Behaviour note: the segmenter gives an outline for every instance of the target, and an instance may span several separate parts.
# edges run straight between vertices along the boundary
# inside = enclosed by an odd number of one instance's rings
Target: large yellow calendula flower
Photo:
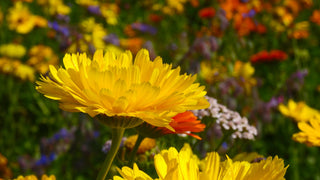
[[[179,152],[174,148],[172,147],[167,150],[164,150],[160,153],[156,155],[154,161],[156,170],[160,180],[236,180],[254,180],[258,179],[279,180],[283,180],[288,166],[284,168],[284,161],[276,156],[275,158],[269,157],[258,162],[251,163],[247,161],[234,161],[227,157],[227,160],[221,162],[219,154],[215,152],[208,153],[205,159],[200,162],[197,157],[192,152],[190,147],[187,143]],[[133,170],[128,167],[125,167],[121,170],[117,169],[124,179],[136,179],[133,177],[138,177],[137,174],[142,174],[136,165]],[[150,176],[144,176],[143,180],[149,180]],[[117,177],[114,180],[122,179]],[[127,172],[137,172],[135,173],[125,173]]]
[[[64,68],[60,67],[58,70],[50,65],[50,73],[48,77],[41,77],[41,81],[38,81],[36,89],[48,98],[60,101],[60,108],[67,111],[88,113],[92,117],[98,116],[117,117],[132,117],[141,119],[152,125],[162,127],[169,127],[168,125],[171,121],[173,116],[186,110],[207,108],[209,105],[208,101],[204,98],[205,92],[204,87],[194,82],[197,77],[185,74],[180,75],[180,68],[173,69],[171,65],[163,63],[161,58],[157,57],[154,61],[150,61],[149,55],[148,51],[143,49],[138,52],[133,63],[131,52],[127,51],[117,56],[110,51],[104,54],[102,50],[96,51],[92,60],[87,57],[85,53],[79,54],[66,54],[63,60]]]

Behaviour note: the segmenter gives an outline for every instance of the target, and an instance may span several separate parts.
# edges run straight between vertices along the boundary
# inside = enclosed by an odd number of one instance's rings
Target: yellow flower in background
[[[162,11],[166,14],[172,15],[176,13],[180,14],[181,13],[184,11],[184,3],[188,2],[186,1],[188,0],[166,0],[166,6],[163,7]]]
[[[252,75],[254,74],[255,70],[253,66],[252,66],[250,62],[248,62],[244,63],[240,61],[236,61],[234,67],[233,75],[237,77],[241,77],[240,76],[246,79],[251,78]]]
[[[255,69],[254,68],[251,64],[252,63],[248,62],[244,63],[240,61],[236,61],[234,66],[233,75],[238,78],[240,79],[240,83],[244,88],[246,93],[248,94],[252,93],[251,92],[252,87],[256,85],[257,83],[256,79],[253,77],[252,77],[254,73]]]
[[[71,10],[69,6],[68,6],[63,3],[63,0],[38,0],[37,3],[42,6],[44,6],[44,10],[51,15],[61,14],[62,15],[67,15],[69,14]]]
[[[156,140],[151,138],[144,138],[139,147],[137,151],[138,154],[142,154],[152,149],[156,146]],[[139,135],[132,135],[134,136],[129,136],[125,142],[124,143],[125,146],[131,150],[133,149],[136,143],[138,136]]]
[[[96,0],[76,0],[76,3],[80,5],[87,6],[94,6],[99,5],[99,2]]]
[[[132,169],[128,167],[124,167],[120,170],[118,167],[117,170],[121,175],[124,178],[122,178],[118,176],[114,176],[113,179],[114,180],[152,180],[152,178],[148,175],[139,169],[135,162],[133,166],[133,169]]]
[[[2,24],[3,20],[3,14],[0,8],[0,26]]]
[[[59,64],[59,60],[58,57],[49,46],[39,45],[35,45],[37,46],[33,46],[29,51],[29,57],[30,57],[27,62],[27,64],[35,68],[35,70],[42,74],[43,74],[47,73],[49,69],[49,65],[57,65]]]
[[[106,20],[107,23],[111,25],[116,25],[118,22],[117,17],[118,19],[118,15],[119,7],[114,3],[102,3],[104,4],[100,4],[100,10],[102,14],[102,15]]]
[[[172,65],[164,64],[161,58],[157,57],[154,61],[150,61],[149,52],[143,49],[139,51],[133,63],[131,51],[127,51],[117,56],[112,52],[108,52],[104,55],[102,50],[98,50],[94,55],[92,60],[88,58],[85,53],[79,54],[66,54],[63,60],[65,68],[60,67],[58,70],[50,65],[50,73],[49,77],[41,77],[41,81],[37,81],[37,90],[48,98],[60,101],[60,108],[67,111],[88,113],[92,117],[99,115],[110,117],[116,116],[135,117],[155,126],[172,128],[168,125],[171,121],[173,116],[179,113],[187,110],[207,108],[209,105],[208,101],[204,98],[205,92],[204,87],[195,82],[196,76],[184,74],[180,76],[180,68],[172,69]]]
[[[10,43],[12,44],[6,44],[0,45],[0,53],[3,57],[4,56],[11,58],[19,58],[23,57],[26,53],[26,50],[24,46],[19,44],[14,44]]]
[[[319,115],[320,114],[318,110],[312,108],[305,104],[305,102],[299,102],[297,103],[291,99],[288,102],[287,106],[283,105],[285,104],[280,104],[278,107],[279,111],[284,115],[292,118],[296,121],[300,122],[301,121],[307,121],[314,117]]]
[[[107,31],[104,29],[102,24],[96,23],[94,18],[88,18],[81,23],[81,25],[86,33],[84,36],[85,40],[90,43],[96,48],[94,49],[105,49],[106,44],[103,39],[107,34]]]
[[[24,64],[21,64],[14,69],[14,75],[22,80],[24,80],[25,82],[25,80],[29,81],[34,82],[35,78],[35,72],[34,68],[33,68],[29,66]]]
[[[199,163],[198,157],[194,155],[189,145],[185,144],[183,148],[178,152],[173,146],[167,150],[163,150],[154,157],[154,163],[159,180],[231,180],[255,180],[259,179],[276,180],[283,180],[288,166],[284,167],[284,161],[276,156],[275,158],[269,157],[258,162],[249,163],[248,161],[234,161],[227,157],[227,160],[221,162],[220,155],[216,152],[211,152]],[[141,179],[146,179],[150,178],[149,176],[140,171],[135,164],[133,169],[124,166],[120,172],[121,176],[125,179],[137,179],[137,177],[145,177]],[[114,177],[114,180],[123,179],[119,177]],[[127,173],[124,175],[124,168]]]
[[[13,180],[37,180],[39,179],[36,177],[35,175],[21,176],[22,175],[18,176],[19,177]],[[52,180],[56,180],[56,177],[53,175],[49,176],[45,175],[42,175],[41,179],[40,179],[38,180]]]
[[[200,64],[200,70],[199,74],[207,83],[211,84],[218,81],[222,80],[225,73],[225,67],[219,66],[219,65],[214,67],[213,68],[209,61],[202,61]]]
[[[298,124],[298,128],[302,131],[298,133],[296,133],[294,134],[292,138],[296,141],[300,143],[304,143],[309,146],[320,146],[320,115],[316,115],[316,116],[312,118],[307,122],[299,122]]]
[[[42,17],[31,14],[28,8],[22,2],[18,2],[14,4],[14,7],[10,8],[9,11],[7,18],[7,20],[9,25],[9,29],[17,31],[18,33],[25,34],[29,33],[35,26],[42,27],[48,26],[47,25],[47,21],[43,18]]]

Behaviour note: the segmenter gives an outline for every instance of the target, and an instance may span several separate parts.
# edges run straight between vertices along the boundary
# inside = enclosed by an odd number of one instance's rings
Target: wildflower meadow
[[[320,0],[138,0],[0,0],[0,180],[103,180],[107,179],[118,180],[273,180],[320,180],[320,77]]]

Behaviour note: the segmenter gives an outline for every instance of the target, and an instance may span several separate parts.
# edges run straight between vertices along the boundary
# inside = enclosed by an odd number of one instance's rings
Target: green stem
[[[134,147],[130,155],[129,160],[129,167],[131,167],[133,163],[134,158],[136,154],[141,143],[145,137],[143,137],[143,136],[139,134]]]
[[[96,179],[97,180],[104,180],[106,177],[108,173],[114,159],[118,151],[125,129],[126,128],[113,128],[112,131],[112,142],[110,150],[108,153],[106,158],[100,170]]]

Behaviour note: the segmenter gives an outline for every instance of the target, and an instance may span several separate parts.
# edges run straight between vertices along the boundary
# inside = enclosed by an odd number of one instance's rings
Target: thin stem
[[[130,155],[129,160],[129,167],[131,167],[133,163],[134,158],[141,143],[145,137],[141,136],[143,135],[138,134],[138,138],[137,139],[134,147]]]
[[[118,151],[125,129],[123,128],[113,128],[112,131],[112,142],[110,150],[108,153],[106,158],[100,170],[96,179],[97,180],[104,180],[106,177],[108,173],[114,159]]]

